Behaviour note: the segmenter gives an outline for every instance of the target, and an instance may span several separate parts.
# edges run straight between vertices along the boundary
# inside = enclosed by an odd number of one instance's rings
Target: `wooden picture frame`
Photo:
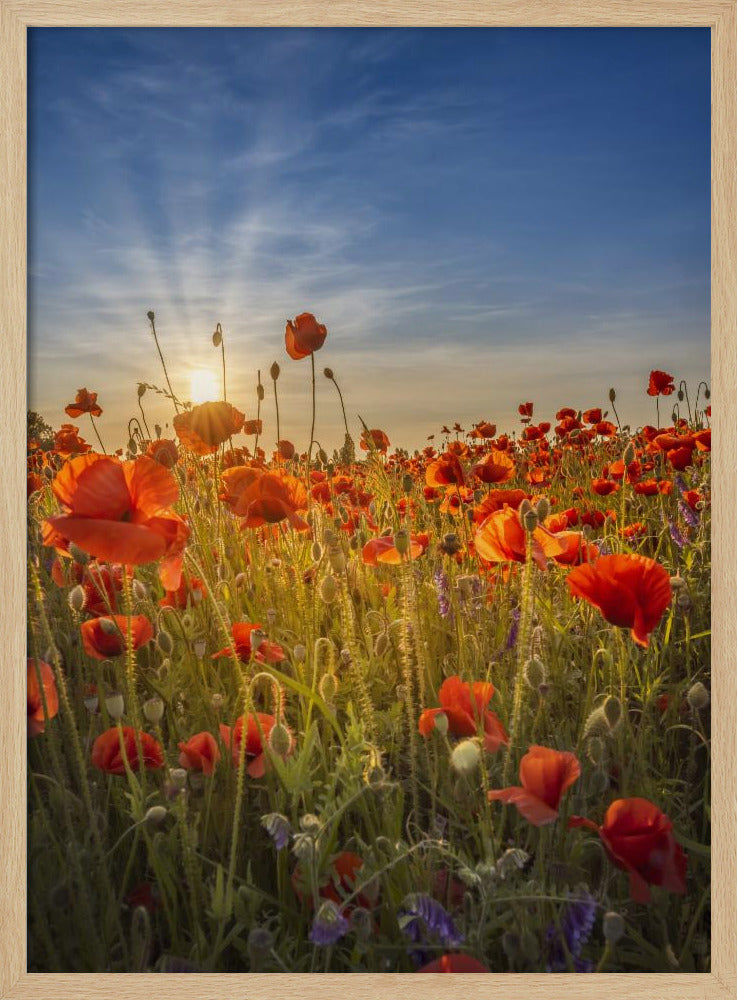
[[[0,449],[3,489],[0,517],[4,589],[0,606],[0,633],[3,645],[2,752],[0,759],[0,998],[130,998],[154,995],[163,1000],[237,995],[255,999],[274,995],[356,999],[402,993],[406,998],[442,995],[446,1000],[496,995],[506,997],[653,997],[683,1000],[737,996],[737,688],[737,616],[734,612],[737,572],[733,546],[737,521],[730,503],[737,493],[737,222],[737,0],[498,0],[409,0],[397,3],[375,0],[359,6],[344,0],[287,2],[276,0],[180,0],[175,4],[151,0],[0,0],[0,116],[2,120],[0,219],[0,366],[3,392]],[[83,975],[26,974],[25,754],[26,734],[21,708],[25,683],[25,593],[24,504],[22,488],[26,353],[26,32],[31,26],[412,26],[700,26],[712,29],[712,360],[716,436],[713,508],[713,810],[712,973],[708,974],[569,976],[552,975],[452,976],[443,980],[395,975]]]

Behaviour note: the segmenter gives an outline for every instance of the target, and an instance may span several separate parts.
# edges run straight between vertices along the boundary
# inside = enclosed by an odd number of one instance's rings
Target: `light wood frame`
[[[737,471],[737,0],[425,0],[372,0],[359,6],[356,0],[177,0],[0,0],[0,371],[0,467],[3,479],[0,521],[3,590],[0,599],[2,667],[0,778],[0,998],[59,1000],[154,997],[160,1000],[235,996],[257,1000],[273,996],[360,1000],[401,994],[408,999],[435,996],[457,1000],[487,997],[646,998],[689,1000],[737,996],[737,613],[737,561],[735,555]],[[25,506],[22,476],[25,467],[26,265],[26,29],[37,26],[491,26],[710,27],[712,42],[712,381],[715,439],[713,458],[713,792],[712,972],[708,974],[503,975],[496,976],[326,975],[43,975],[26,973],[25,759],[27,726],[21,711],[25,684]]]

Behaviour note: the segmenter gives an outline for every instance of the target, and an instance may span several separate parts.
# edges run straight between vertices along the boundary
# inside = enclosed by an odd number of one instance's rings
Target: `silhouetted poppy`
[[[233,435],[241,431],[245,419],[244,414],[225,401],[206,402],[177,414],[173,420],[174,429],[182,445],[199,455],[213,454],[221,444]]]
[[[27,658],[27,737],[34,737],[44,732],[46,719],[52,719],[57,715],[59,707],[59,699],[52,667],[43,661]],[[44,699],[46,703],[46,716],[44,712]],[[39,684],[39,673],[41,683]]]
[[[109,617],[96,617],[85,622],[80,626],[84,650],[87,654],[95,659],[102,660],[123,654],[126,650],[128,639],[129,617],[122,615],[114,615]],[[138,615],[130,618],[132,649],[136,650],[153,639],[153,627],[146,615]]]
[[[204,731],[194,735],[187,740],[178,743],[179,754],[179,766],[189,770],[200,771],[205,775],[211,775],[220,757],[220,751],[215,737],[209,732]]]
[[[84,414],[88,414],[99,417],[103,412],[97,401],[97,392],[89,392],[86,388],[78,389],[74,402],[69,404],[65,408],[65,413],[72,418],[76,418]]]
[[[560,751],[540,746],[532,746],[520,762],[519,770],[521,785],[487,792],[490,801],[501,801],[507,804],[514,804],[522,816],[535,826],[541,826],[555,821],[563,793],[581,776],[580,762],[573,753]]]
[[[673,376],[663,371],[653,369],[650,373],[647,394],[651,396],[665,395],[666,396],[671,395],[675,390]]]
[[[96,738],[92,747],[91,760],[95,767],[109,774],[120,775],[125,774],[125,759],[133,772],[140,771],[136,732],[131,726],[111,727]],[[138,735],[142,752],[144,769],[151,770],[161,768],[164,763],[163,751],[158,742],[146,732],[140,731]]]
[[[523,402],[518,407],[518,411],[520,415],[524,418],[532,418],[534,405],[532,402]]]
[[[261,434],[263,429],[263,423],[261,419],[253,419],[251,420],[245,420],[243,427],[243,433],[249,436]]]
[[[671,601],[672,593],[669,574],[666,569],[654,560],[635,554],[602,555],[594,562],[577,567],[570,572],[567,578],[569,590],[573,595],[582,598],[599,609],[606,620],[616,626],[630,628],[633,639],[642,646],[649,646],[649,634],[654,630]]]
[[[681,847],[675,840],[671,821],[659,808],[647,799],[636,797],[613,801],[608,808],[601,827],[581,816],[571,816],[568,827],[585,827],[598,833],[613,864],[629,873],[630,898],[639,903],[648,903],[651,898],[650,885],[661,886],[669,891],[681,894],[685,892],[687,859]]]
[[[285,342],[287,352],[292,359],[298,360],[303,359],[312,354],[323,346],[327,333],[326,326],[318,323],[313,314],[306,312],[299,315],[293,320],[286,321]]]

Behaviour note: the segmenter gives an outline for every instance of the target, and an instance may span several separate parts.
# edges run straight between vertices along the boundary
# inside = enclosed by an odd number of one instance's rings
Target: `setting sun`
[[[190,380],[190,389],[191,401],[194,405],[217,400],[220,398],[220,391],[217,376],[211,370],[203,369],[197,369],[191,373]]]

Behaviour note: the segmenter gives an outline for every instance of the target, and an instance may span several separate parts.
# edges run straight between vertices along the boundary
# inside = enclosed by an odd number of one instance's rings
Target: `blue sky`
[[[693,384],[709,376],[710,218],[710,36],[703,29],[73,29],[29,30],[29,403],[56,428],[65,420],[63,409],[81,385],[99,392],[102,436],[113,447],[124,443],[126,420],[136,412],[136,382],[164,382],[145,314],[153,308],[175,391],[189,399],[191,369],[218,370],[219,358],[209,339],[218,320],[226,331],[230,399],[254,417],[256,372],[279,360],[282,433],[304,448],[309,437],[309,361],[291,362],[284,351],[284,320],[308,309],[329,327],[328,340],[315,359],[337,373],[354,427],[359,413],[398,445],[417,447],[444,422],[490,420],[511,429],[520,400],[534,400],[541,419],[562,406],[604,405],[610,385],[617,386],[619,414],[634,425],[654,420],[653,401],[644,392],[650,367],[663,368]],[[333,387],[319,380],[317,437],[329,448],[341,441],[341,416]],[[150,422],[170,420],[167,406],[148,393]],[[275,432],[268,396],[266,438]]]

